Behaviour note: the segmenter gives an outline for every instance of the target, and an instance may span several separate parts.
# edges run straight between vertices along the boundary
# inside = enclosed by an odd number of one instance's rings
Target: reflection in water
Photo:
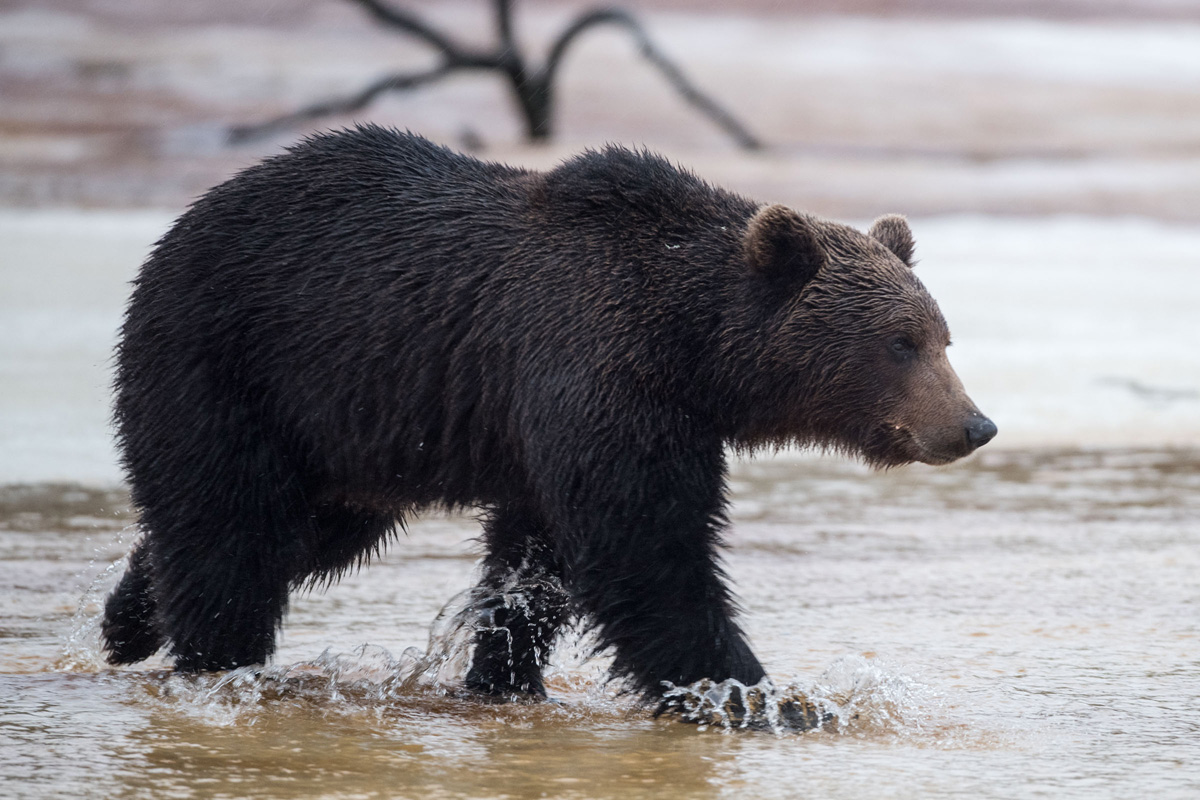
[[[946,470],[911,468],[876,475],[844,461],[755,461],[736,468],[728,566],[747,612],[742,620],[778,688],[776,695],[804,694],[830,716],[820,731],[802,734],[737,731],[654,718],[603,679],[604,659],[588,659],[589,641],[573,635],[560,644],[548,675],[549,704],[489,704],[458,693],[465,641],[452,625],[456,604],[430,629],[446,599],[472,584],[474,521],[437,517],[413,526],[382,561],[323,593],[295,598],[275,665],[214,675],[177,676],[164,669],[108,670],[101,665],[92,622],[135,533],[123,493],[56,486],[0,488],[0,779],[5,797],[93,796],[134,797],[777,797],[1200,796],[1200,729],[1195,721],[1200,663],[1200,451],[1006,452],[998,449]]]

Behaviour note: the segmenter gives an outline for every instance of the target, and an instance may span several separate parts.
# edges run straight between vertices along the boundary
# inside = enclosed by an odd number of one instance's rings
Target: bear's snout
[[[943,352],[915,374],[903,395],[908,401],[897,418],[905,421],[899,426],[909,430],[916,449],[914,460],[933,465],[945,465],[967,456],[993,439],[998,433],[997,425],[980,411],[967,394],[961,382]]]
[[[923,431],[915,430],[913,440],[919,452],[913,460],[933,465],[945,465],[967,456],[993,439],[998,431],[996,424],[980,412],[967,399],[968,409],[963,422],[927,428]],[[962,421],[961,412],[953,415]]]
[[[972,451],[986,444],[994,438],[998,431],[996,424],[992,420],[976,411],[968,420],[965,427],[966,440]]]

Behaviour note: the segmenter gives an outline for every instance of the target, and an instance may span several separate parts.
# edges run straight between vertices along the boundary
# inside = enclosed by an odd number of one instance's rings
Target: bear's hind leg
[[[102,646],[108,662],[115,665],[136,663],[149,657],[162,647],[164,640],[155,620],[156,606],[152,591],[152,574],[147,540],[143,539],[131,553],[126,571],[117,587],[107,599],[101,629]]]
[[[170,652],[175,658],[175,670],[185,672],[223,670],[265,663],[274,651],[276,633],[286,609],[290,579],[294,571],[294,545],[286,537],[299,535],[292,525],[303,524],[294,517],[272,517],[272,513],[249,515],[243,507],[241,513],[233,512],[190,528],[176,528],[170,541],[160,541],[155,551],[157,598],[162,629],[171,642]]]
[[[220,441],[204,467],[174,464],[171,491],[158,493],[158,486],[143,484],[137,494],[153,565],[153,590],[161,633],[170,641],[176,671],[191,672],[229,669],[265,663],[274,651],[276,632],[284,616],[291,582],[314,535],[312,507],[307,503],[299,474],[262,436]]]
[[[485,523],[485,541],[489,549],[484,564],[484,576],[475,591],[474,611],[478,616],[473,659],[464,683],[471,690],[494,696],[523,695],[545,697],[542,672],[559,630],[569,615],[570,604],[557,575],[552,548],[548,541],[545,528],[531,512],[512,506],[495,509]]]

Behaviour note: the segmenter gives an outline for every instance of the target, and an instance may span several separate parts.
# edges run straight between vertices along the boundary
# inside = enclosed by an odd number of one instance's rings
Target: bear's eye
[[[911,338],[902,335],[893,337],[888,342],[888,348],[891,354],[895,357],[902,360],[906,359],[912,356],[916,353],[917,347]]]

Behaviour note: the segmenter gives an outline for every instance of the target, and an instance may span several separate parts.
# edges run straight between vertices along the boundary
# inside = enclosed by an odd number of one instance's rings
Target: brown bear
[[[903,218],[884,216],[866,232],[724,191],[650,153],[612,147],[585,153],[544,174],[478,161],[408,134],[369,126],[312,138],[237,175],[196,202],[159,241],[136,281],[117,352],[115,417],[120,448],[144,534],[106,607],[103,636],[110,663],[135,663],[167,644],[178,671],[214,670],[263,663],[271,654],[290,590],[338,577],[375,553],[405,516],[421,508],[482,509],[486,555],[476,606],[481,620],[467,685],[488,694],[542,694],[541,666],[562,622],[584,618],[614,657],[612,672],[648,699],[702,678],[757,683],[765,674],[738,626],[719,562],[727,501],[726,452],[784,445],[814,446],[855,454],[874,465],[952,462],[991,439],[997,428],[971,403],[946,359],[947,323],[911,268],[914,242]]]

